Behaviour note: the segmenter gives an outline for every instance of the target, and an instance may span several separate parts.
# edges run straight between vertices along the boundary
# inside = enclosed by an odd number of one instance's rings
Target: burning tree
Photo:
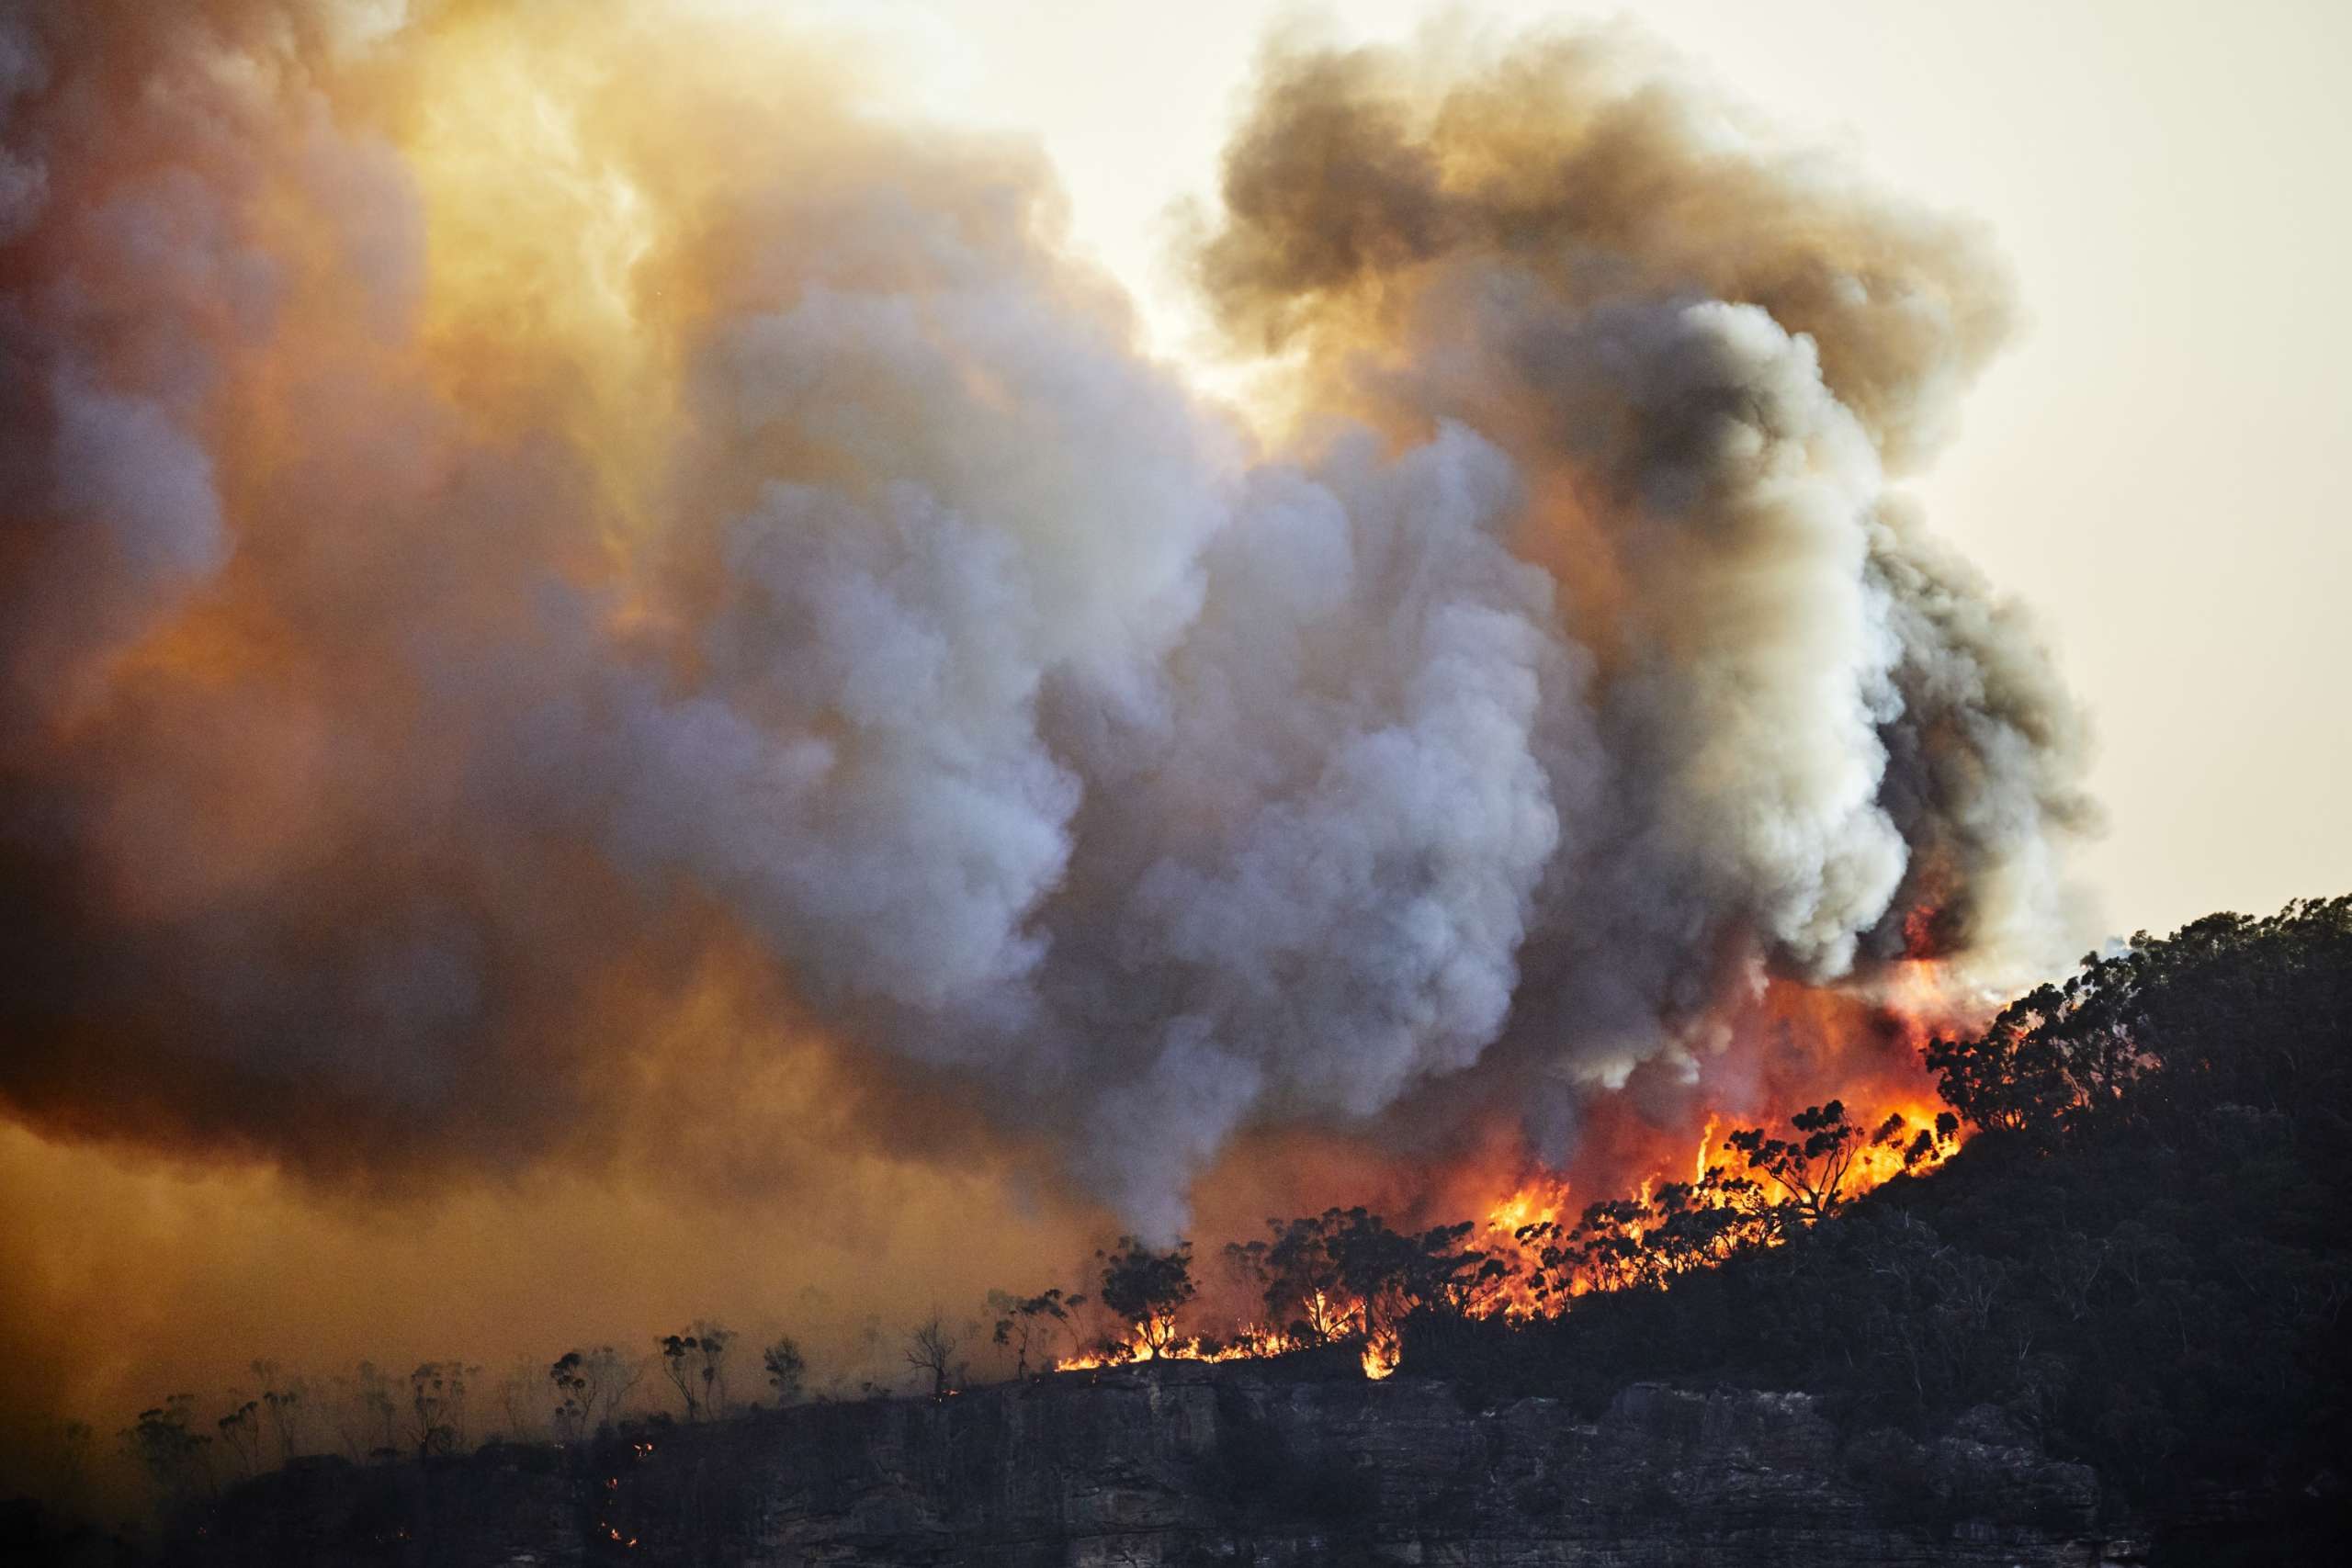
[[[1571,1296],[1594,1292],[1666,1288],[1674,1279],[1695,1269],[1716,1266],[1743,1248],[1770,1239],[1774,1218],[1754,1180],[1711,1166],[1693,1182],[1670,1182],[1631,1197],[1590,1204],[1571,1228],[1549,1220],[1520,1226],[1513,1235],[1523,1253],[1532,1254],[1526,1282],[1530,1300],[1539,1312],[1557,1311]]]
[[[1724,1146],[1744,1155],[1748,1169],[1761,1173],[1782,1195],[1772,1207],[1776,1213],[1810,1224],[1833,1213],[1843,1200],[1857,1161],[1867,1149],[1892,1150],[1900,1157],[1909,1127],[1900,1113],[1892,1114],[1871,1134],[1849,1120],[1842,1101],[1833,1100],[1792,1115],[1790,1124],[1798,1136],[1789,1139],[1771,1138],[1762,1128],[1739,1129],[1726,1135]]]
[[[1192,1245],[1188,1239],[1165,1251],[1151,1250],[1132,1235],[1122,1237],[1117,1249],[1095,1254],[1102,1264],[1099,1299],[1121,1322],[1134,1325],[1135,1346],[1141,1359],[1158,1358],[1178,1341],[1177,1314],[1194,1298],[1198,1289],[1192,1276]]]
[[[1442,1306],[1464,1311],[1507,1267],[1482,1249],[1463,1247],[1473,1226],[1466,1221],[1410,1234],[1396,1231],[1378,1214],[1361,1207],[1329,1209],[1317,1216],[1268,1222],[1271,1239],[1227,1247],[1226,1257],[1238,1273],[1258,1285],[1271,1320],[1291,1344],[1314,1345],[1377,1333],[1392,1327],[1417,1310]]]

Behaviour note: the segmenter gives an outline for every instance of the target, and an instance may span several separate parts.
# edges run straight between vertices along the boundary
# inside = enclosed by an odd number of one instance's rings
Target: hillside
[[[2061,1455],[2095,1465],[2116,1496],[2160,1516],[2181,1562],[2225,1562],[2234,1541],[2258,1562],[2282,1542],[2333,1538],[2343,1516],[2352,1432],[2345,1316],[2352,1281],[2352,899],[2294,906],[2267,920],[2220,915],[2091,963],[2075,978],[2020,998],[1979,1037],[1930,1050],[1949,1099],[1980,1131],[1960,1153],[1931,1173],[1895,1179],[1824,1222],[1663,1289],[1613,1292],[1532,1327],[1420,1319],[1406,1360],[1488,1387],[1545,1392],[1589,1411],[1637,1378],[1812,1391],[1842,1423],[1926,1427],[1987,1405]]]
[[[1556,1317],[1473,1314],[1430,1292],[1403,1319],[1397,1375],[1367,1382],[1354,1344],[1220,1365],[1179,1360],[1018,1380],[931,1399],[822,1403],[695,1425],[637,1422],[569,1447],[514,1445],[363,1467],[313,1458],[184,1510],[164,1552],[175,1563],[826,1562],[2254,1562],[2323,1557],[2339,1543],[2351,1429],[2343,1313],[2351,1301],[2352,898],[2255,919],[2216,916],[2163,940],[2143,936],[2014,1003],[1977,1037],[1932,1043],[1927,1058],[1973,1136],[1950,1158],[1851,1200],[1776,1207],[1718,1267],[1692,1266],[1692,1239],[1674,1224],[1608,1231],[1617,1289],[1579,1295]],[[26,1536],[26,1550],[64,1559],[62,1542]]]
[[[1476,1404],[1437,1379],[1367,1380],[1308,1363],[1174,1363],[997,1385],[948,1400],[882,1400],[803,1407],[690,1428],[616,1436],[571,1453],[497,1448],[427,1468],[310,1464],[235,1493],[175,1546],[173,1562],[199,1565],[700,1563],[720,1568],[831,1562],[1017,1568],[1052,1564],[1321,1564],[1440,1561],[1479,1567],[1603,1561],[1619,1568],[1880,1562],[2037,1568],[2123,1561],[2088,1468],[2050,1461],[1985,1412],[1921,1447],[1889,1430],[1843,1437],[1808,1396],[1629,1387],[1589,1422],[1544,1397]]]

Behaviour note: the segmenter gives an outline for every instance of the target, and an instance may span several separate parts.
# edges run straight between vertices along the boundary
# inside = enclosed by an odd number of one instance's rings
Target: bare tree
[[[909,1334],[905,1356],[910,1365],[931,1375],[933,1398],[942,1401],[954,1392],[954,1384],[962,1379],[964,1369],[954,1358],[961,1341],[945,1328],[937,1313]]]
[[[479,1375],[481,1369],[452,1360],[422,1363],[410,1376],[410,1436],[420,1458],[462,1452],[467,1437],[467,1398],[469,1381]]]
[[[391,1381],[370,1361],[362,1360],[349,1378],[338,1377],[332,1380],[333,1398],[328,1408],[345,1455],[354,1463],[397,1453],[396,1426],[398,1408]]]
[[[302,1378],[285,1374],[278,1361],[256,1359],[249,1367],[260,1386],[259,1404],[277,1450],[278,1461],[282,1464],[291,1460],[302,1448],[302,1425],[309,1407],[307,1384]]]
[[[793,1404],[800,1395],[806,1370],[805,1359],[796,1341],[787,1336],[779,1337],[763,1351],[763,1371],[780,1407]]]
[[[548,1376],[539,1364],[527,1357],[515,1361],[498,1382],[495,1391],[509,1438],[524,1442],[539,1441],[543,1433]]]

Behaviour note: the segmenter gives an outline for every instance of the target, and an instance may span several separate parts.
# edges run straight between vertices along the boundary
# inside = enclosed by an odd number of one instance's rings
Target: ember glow
[[[1467,1317],[1532,1321],[1570,1311],[1580,1295],[1636,1287],[1671,1288],[1673,1275],[1658,1275],[1659,1259],[1628,1245],[1647,1241],[1677,1214],[1705,1210],[1718,1215],[1702,1245],[1671,1253],[1668,1269],[1710,1268],[1749,1247],[1778,1245],[1792,1205],[1842,1206],[1899,1175],[1924,1173],[1955,1153],[1963,1136],[1939,1100],[1910,1100],[1889,1105],[1840,1105],[1851,1132],[1842,1146],[1796,1170],[1778,1168],[1733,1137],[1716,1138],[1722,1118],[1708,1115],[1683,1184],[1664,1168],[1643,1176],[1628,1192],[1600,1190],[1580,1200],[1568,1179],[1552,1172],[1533,1177],[1488,1207],[1464,1244],[1491,1264],[1461,1285],[1450,1303]],[[1402,1305],[1365,1300],[1339,1289],[1317,1289],[1300,1303],[1299,1333],[1288,1333],[1246,1319],[1223,1337],[1183,1333],[1174,1314],[1118,1327],[1094,1348],[1054,1360],[1054,1371],[1067,1372],[1170,1360],[1215,1363],[1283,1356],[1322,1345],[1354,1344],[1366,1377],[1376,1381],[1393,1374],[1403,1361]]]
[[[1378,1201],[1400,1224],[1480,1216],[1514,1248],[1601,1201],[1704,1184],[1720,1135],[1839,1099],[1860,1117],[1931,1117],[1916,1045],[2079,948],[2064,857],[2085,822],[2078,718],[2021,616],[1937,542],[1905,493],[2012,315],[1984,238],[1768,142],[1623,37],[1563,35],[1432,65],[1385,51],[1274,48],[1227,155],[1222,204],[1182,256],[1258,399],[1237,412],[1141,352],[1119,287],[1067,251],[1052,173],[1030,148],[894,116],[884,86],[745,7],[91,0],[17,7],[0,20],[1,462],[0,897],[19,976],[0,998],[0,1103],[32,1167],[83,1169],[130,1151],[266,1183],[283,1214],[511,1199],[512,1253],[554,1230],[626,1254],[603,1195],[531,1219],[567,1182],[634,1196],[654,1234],[733,1214],[888,1254],[855,1296],[1083,1251],[1088,1235],[1244,1235],[1275,1203]],[[579,1282],[553,1269],[498,1310],[516,1338]],[[1380,1303],[1340,1303],[1376,1377],[1396,1366]],[[1288,1331],[1242,1329],[1155,1354],[1266,1354]],[[1901,1167],[1874,1145],[1849,1186]]]

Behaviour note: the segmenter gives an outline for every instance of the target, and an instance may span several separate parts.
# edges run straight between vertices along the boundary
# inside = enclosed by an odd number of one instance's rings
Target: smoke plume
[[[0,912],[15,963],[0,998],[0,1105],[41,1136],[262,1159],[330,1190],[368,1193],[604,1161],[708,1163],[716,1181],[784,1192],[848,1150],[1016,1167],[1162,1235],[1233,1144],[1296,1129],[1437,1158],[1510,1122],[1561,1158],[1623,1086],[1733,1068],[1773,987],[1869,995],[1924,960],[1950,985],[1999,984],[2075,950],[2064,849],[2086,822],[2080,721],[2020,616],[1932,538],[1897,486],[1931,457],[2014,313],[1984,237],[1773,144],[1624,38],[1575,35],[1493,52],[1272,50],[1189,259],[1237,357],[1272,356],[1273,404],[1247,425],[1145,355],[1117,288],[1068,252],[1050,173],[1024,145],[912,126],[871,108],[851,74],[742,19],[648,6],[82,0],[0,10]]]

